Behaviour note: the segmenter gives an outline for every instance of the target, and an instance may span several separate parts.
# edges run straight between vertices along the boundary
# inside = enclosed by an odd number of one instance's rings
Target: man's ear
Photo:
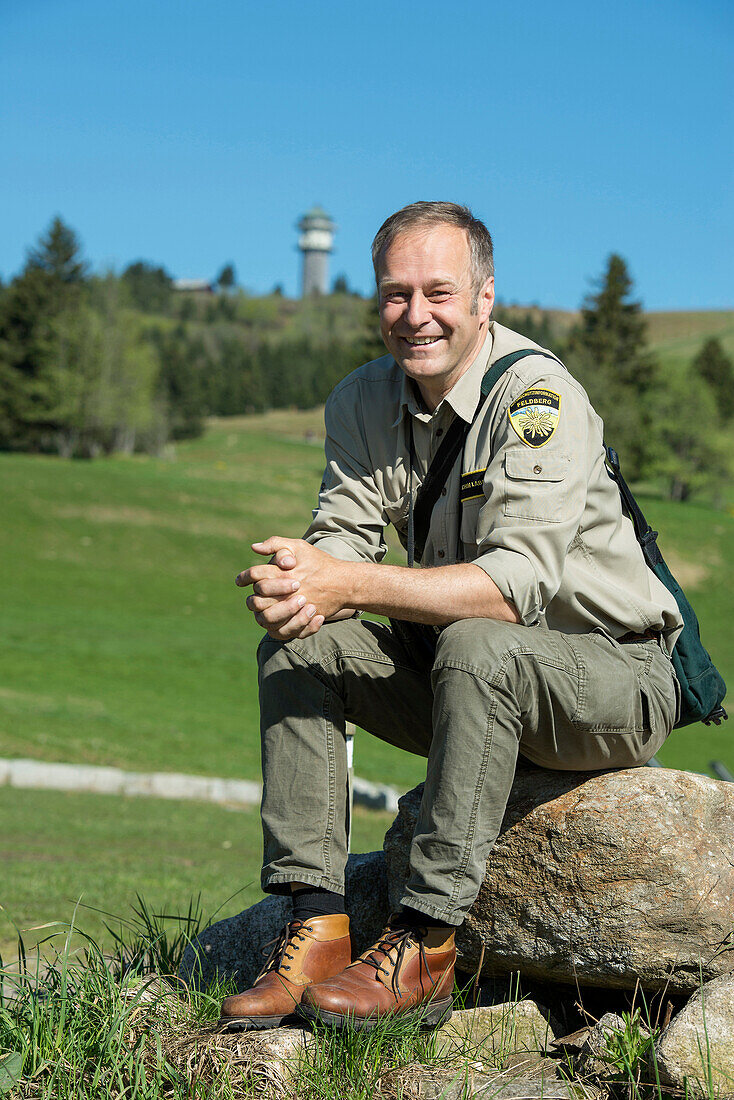
[[[478,298],[478,312],[481,324],[487,322],[491,314],[495,299],[494,284],[494,276],[487,279],[479,293]]]

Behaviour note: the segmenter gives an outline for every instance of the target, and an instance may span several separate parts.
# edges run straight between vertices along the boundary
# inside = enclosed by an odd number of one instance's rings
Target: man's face
[[[416,381],[429,408],[435,408],[474,360],[484,340],[494,298],[493,278],[481,288],[475,307],[468,237],[464,230],[449,224],[406,231],[398,236],[383,255],[378,274],[381,333],[387,349],[407,375]]]

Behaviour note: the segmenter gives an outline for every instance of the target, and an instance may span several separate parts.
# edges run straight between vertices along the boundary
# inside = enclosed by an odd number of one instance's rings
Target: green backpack
[[[671,573],[657,544],[658,533],[651,529],[621,473],[618,455],[613,448],[606,446],[608,472],[618,486],[624,506],[633,523],[636,536],[648,566],[674,597],[683,620],[683,629],[672,652],[672,662],[681,690],[681,712],[676,728],[700,721],[717,725],[728,716],[722,705],[726,692],[726,685],[701,641],[698,620],[693,609],[680,586]]]

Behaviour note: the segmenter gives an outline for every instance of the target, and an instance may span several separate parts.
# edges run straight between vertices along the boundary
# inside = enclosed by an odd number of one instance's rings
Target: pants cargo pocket
[[[621,646],[603,633],[587,636],[593,640],[593,649],[586,653],[567,636],[568,643],[575,652],[579,670],[579,695],[577,710],[571,717],[572,724],[578,731],[596,733],[630,733],[652,732],[654,709],[650,704],[647,680],[653,655],[649,643]]]

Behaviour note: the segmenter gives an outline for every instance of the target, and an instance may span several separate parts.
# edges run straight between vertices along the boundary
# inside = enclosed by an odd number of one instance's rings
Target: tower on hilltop
[[[321,207],[316,205],[300,219],[297,226],[300,231],[298,246],[303,255],[302,276],[302,297],[307,297],[313,294],[328,294],[328,256],[332,250],[333,237],[336,229],[335,223]]]

